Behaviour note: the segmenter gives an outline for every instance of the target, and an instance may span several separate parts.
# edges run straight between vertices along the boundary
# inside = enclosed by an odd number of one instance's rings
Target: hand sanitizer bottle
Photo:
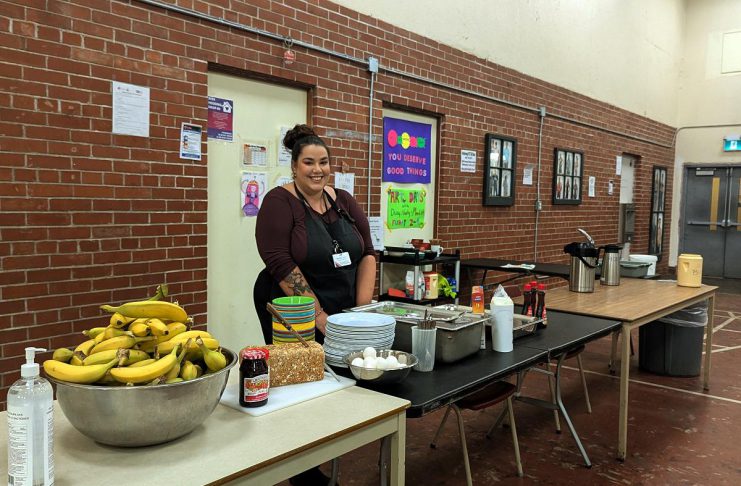
[[[15,382],[8,391],[7,402],[8,436],[8,483],[14,485],[43,486],[52,486],[54,481],[53,446],[53,391],[50,383],[39,375],[39,365],[34,362],[35,353],[47,350],[40,348],[26,347],[26,364],[21,365],[21,379]]]

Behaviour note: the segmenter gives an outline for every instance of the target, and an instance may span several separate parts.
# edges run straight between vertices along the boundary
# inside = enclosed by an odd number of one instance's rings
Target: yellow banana
[[[76,351],[70,360],[69,364],[76,366],[81,366],[83,365],[83,361],[86,357],[86,355],[80,351]]]
[[[194,379],[198,377],[198,371],[195,365],[190,361],[186,360],[182,365],[180,371],[180,377],[185,381]]]
[[[165,374],[165,379],[170,380],[178,377],[180,373],[181,365],[183,359],[187,351],[187,347],[191,344],[191,340],[188,340],[182,348],[177,358],[175,365]]]
[[[119,329],[124,327],[130,324],[136,318],[126,317],[120,313],[116,312],[111,316],[109,323],[111,327],[119,328]]]
[[[157,349],[160,354],[166,354],[170,352],[173,348],[185,343],[182,341],[174,341],[170,340],[159,344],[158,345]],[[215,339],[211,338],[201,338],[207,348],[212,349],[217,349],[219,346],[219,341]],[[193,342],[186,348],[190,351],[198,349],[197,344]]]
[[[73,358],[74,352],[67,348],[57,348],[53,353],[52,359],[62,362],[67,363]]]
[[[104,351],[114,349],[123,348],[127,349],[131,348],[136,344],[143,341],[147,341],[152,339],[152,337],[134,337],[125,335],[112,338],[95,345],[89,354],[92,355]]]
[[[106,305],[100,307],[102,310],[113,313],[117,312],[127,317],[136,318],[156,318],[164,320],[183,322],[187,319],[187,314],[183,308],[176,304],[163,301],[138,301],[123,304],[117,307]]]
[[[89,339],[78,345],[74,350],[76,352],[80,352],[84,354],[85,356],[89,355],[91,350],[95,345],[96,344],[94,339]]]
[[[149,359],[149,355],[144,351],[132,349],[117,349],[113,350],[108,350],[93,354],[83,360],[83,365],[87,366],[96,364],[105,363],[117,357],[119,358],[119,366],[124,366],[139,362],[144,360]]]
[[[153,363],[157,360],[153,358],[149,358],[129,365],[129,367],[133,367],[131,368],[145,366],[149,364]]]
[[[205,338],[214,338],[211,334],[206,331],[200,330],[191,330],[179,334],[175,337],[174,337],[169,340],[176,342],[181,342],[186,341],[189,339],[194,339],[198,337]]]
[[[82,333],[89,338],[94,338],[101,333],[105,331],[106,327],[94,327],[92,328],[87,330],[83,330]]]
[[[114,337],[124,336],[125,335],[134,337],[132,332],[108,326],[103,333],[104,338],[102,339],[105,340],[110,339]]]
[[[201,366],[197,364],[193,365],[195,366],[197,374],[197,377],[199,377],[203,375],[203,370]]]
[[[169,289],[167,284],[162,284],[157,286],[156,290],[155,295],[149,298],[148,300],[151,301],[157,301],[162,299],[168,296],[169,292]]]
[[[172,378],[168,378],[165,382],[166,384],[170,384],[182,382],[185,381],[180,377],[176,377]]]
[[[146,321],[146,323],[150,328],[153,335],[160,336],[164,336],[169,334],[169,330],[167,326],[158,318],[151,318]]]
[[[96,345],[106,340],[106,337],[105,332],[104,332],[96,335],[94,339]]]
[[[220,349],[215,351],[208,348],[201,337],[197,337],[196,342],[200,348],[203,354],[203,359],[209,371],[215,372],[224,368],[227,364],[226,357],[221,353]]]
[[[149,382],[167,373],[175,364],[177,360],[177,348],[174,348],[171,353],[148,365],[137,367],[127,367],[115,368],[111,370],[111,375],[118,381],[122,383],[130,383],[137,384]]]
[[[112,359],[109,363],[86,366],[76,366],[69,364],[54,360],[48,360],[44,361],[43,366],[45,373],[52,378],[62,381],[81,384],[89,384],[102,379],[108,370],[114,367],[119,359]]]
[[[128,328],[131,333],[135,336],[139,337],[143,337],[148,336],[152,334],[151,328],[144,322],[138,322],[141,320],[137,319],[137,320],[131,323]]]

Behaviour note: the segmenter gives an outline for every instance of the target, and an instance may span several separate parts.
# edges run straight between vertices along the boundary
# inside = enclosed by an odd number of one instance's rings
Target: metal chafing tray
[[[544,322],[543,318],[538,318],[515,313],[513,316],[513,339],[517,339],[534,333],[538,329],[540,324]],[[463,311],[470,312],[471,308],[454,304],[445,304],[436,307],[435,309],[440,309],[455,312],[459,312]],[[485,310],[485,315],[486,319],[485,324],[487,326],[491,326],[490,314],[489,310]]]
[[[396,320],[396,334],[392,349],[411,352],[411,328],[425,318],[425,312],[436,324],[437,331],[435,356],[437,362],[452,363],[479,351],[484,323],[490,318],[486,315],[476,315],[462,310],[451,310],[440,308],[434,308],[399,302],[383,301],[345,310],[351,312],[373,312],[393,316]]]

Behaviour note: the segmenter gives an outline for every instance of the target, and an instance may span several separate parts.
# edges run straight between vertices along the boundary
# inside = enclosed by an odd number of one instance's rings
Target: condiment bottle
[[[21,379],[17,380],[9,389],[7,399],[8,441],[8,484],[45,486],[54,485],[53,428],[53,393],[51,385],[47,380],[39,376],[39,365],[34,362],[35,353],[47,350],[28,346],[25,350],[27,362],[21,366]]]
[[[523,288],[523,303],[522,310],[521,314],[527,316],[532,316],[531,299],[531,291],[530,293],[531,288],[529,283],[526,283]]]
[[[477,314],[484,314],[484,293],[483,286],[473,286],[472,288],[471,301],[472,313]]]
[[[547,327],[547,314],[545,300],[545,284],[538,284],[537,289],[537,299],[536,314],[535,314],[537,318],[542,318],[543,322],[538,327]]]
[[[269,370],[267,362],[269,355],[268,349],[264,348],[244,348],[241,353],[240,378],[240,388],[239,401],[241,406],[251,408],[263,406],[267,403],[269,391]]]

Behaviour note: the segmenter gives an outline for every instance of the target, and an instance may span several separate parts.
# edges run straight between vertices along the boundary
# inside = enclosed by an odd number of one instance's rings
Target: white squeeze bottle
[[[54,482],[53,443],[53,391],[50,383],[39,375],[39,365],[34,362],[35,353],[47,350],[40,348],[26,347],[26,364],[21,365],[21,379],[15,382],[8,391],[7,402],[8,436],[8,486],[52,486]]]

